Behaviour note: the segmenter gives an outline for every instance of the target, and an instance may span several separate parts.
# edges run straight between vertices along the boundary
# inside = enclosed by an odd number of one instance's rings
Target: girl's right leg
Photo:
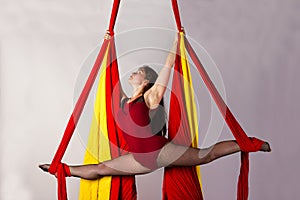
[[[104,176],[121,175],[135,175],[149,173],[151,172],[151,170],[145,167],[135,160],[132,154],[127,154],[117,158],[103,162],[99,164],[77,165],[79,166],[69,166],[70,170],[71,176],[77,177],[85,179],[92,180],[98,179]],[[38,165],[44,171],[48,172],[48,170],[50,166],[49,164]]]
[[[98,179],[104,176],[117,175],[135,175],[149,173],[151,172],[151,170],[145,167],[135,160],[132,154],[127,154],[120,157],[116,158],[112,160],[109,160],[99,164],[84,165],[76,166],[70,166],[70,171],[72,176],[91,180]]]

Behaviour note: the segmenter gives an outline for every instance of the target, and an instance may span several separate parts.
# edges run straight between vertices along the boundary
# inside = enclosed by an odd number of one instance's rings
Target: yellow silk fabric
[[[180,54],[181,58],[182,70],[184,86],[184,92],[186,104],[186,107],[188,119],[190,130],[192,142],[192,147],[198,148],[198,125],[197,112],[196,105],[194,99],[194,93],[191,73],[186,50],[184,40],[184,33],[180,32]],[[197,166],[197,169],[198,177],[200,184],[202,190],[202,183],[201,179],[200,166]]]
[[[94,114],[92,118],[92,124],[91,122],[90,132],[87,145],[83,164],[97,164],[106,160],[110,160],[111,156],[109,143],[107,126],[106,109],[106,75],[107,57],[110,44],[109,44],[104,57],[100,70],[100,77],[96,97],[94,105]],[[111,180],[111,176],[107,176],[97,180],[87,180],[81,179],[80,183],[80,187],[79,200],[106,200],[110,199]]]

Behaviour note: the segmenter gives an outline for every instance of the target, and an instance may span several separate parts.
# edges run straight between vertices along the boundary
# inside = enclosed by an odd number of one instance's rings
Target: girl
[[[148,66],[142,66],[137,71],[132,73],[128,80],[133,89],[130,99],[124,93],[121,102],[119,110],[116,117],[116,121],[130,149],[130,153],[117,158],[96,164],[73,166],[69,167],[70,174],[68,175],[85,179],[98,179],[103,176],[120,175],[132,175],[149,173],[156,169],[161,167],[182,166],[189,166],[202,165],[213,161],[221,157],[241,151],[240,147],[235,140],[225,141],[220,142],[208,148],[201,149],[184,146],[176,145],[168,141],[164,136],[166,131],[164,119],[164,112],[160,109],[163,105],[163,98],[169,79],[171,70],[175,60],[176,53],[177,40],[175,40],[172,49],[167,58],[163,68],[158,75],[153,69]],[[261,144],[260,151],[267,152],[271,151],[269,144],[256,138],[250,139]],[[50,164],[44,164],[39,166],[43,171],[48,171]],[[110,39],[109,31],[104,39]]]

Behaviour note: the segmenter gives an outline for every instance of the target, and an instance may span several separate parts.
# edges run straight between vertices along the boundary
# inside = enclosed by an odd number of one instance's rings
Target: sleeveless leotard
[[[121,130],[122,134],[128,145],[130,151],[138,162],[144,166],[150,169],[157,169],[157,157],[161,149],[168,141],[166,138],[160,135],[160,132],[155,134],[153,132],[153,126],[151,129],[151,119],[150,117],[152,110],[149,109],[146,104],[143,95],[135,100],[127,104],[128,99],[124,99],[121,103],[121,106],[118,112],[117,117],[117,124]]]

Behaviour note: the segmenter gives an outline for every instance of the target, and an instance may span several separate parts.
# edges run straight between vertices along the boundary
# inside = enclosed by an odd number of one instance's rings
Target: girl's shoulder
[[[126,97],[123,97],[121,100],[120,107],[123,108],[124,108],[125,103],[127,103],[128,102],[130,98]]]
[[[144,99],[145,103],[150,110],[155,109],[159,106],[158,100],[157,100],[158,98],[156,94],[148,90],[144,95]]]

